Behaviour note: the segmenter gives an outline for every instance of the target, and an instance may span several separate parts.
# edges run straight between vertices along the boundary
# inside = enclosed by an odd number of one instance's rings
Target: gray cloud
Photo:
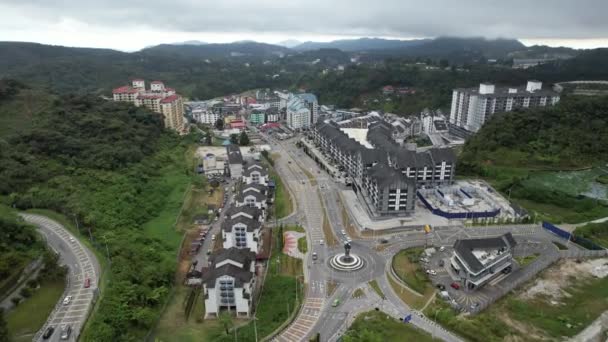
[[[569,0],[514,0],[508,1],[476,0],[429,0],[425,1],[385,0],[376,1],[366,0],[204,0],[139,0],[135,1],[113,0],[96,1],[88,0],[3,0],[0,6],[0,28],[7,32],[25,22],[40,26],[51,25],[71,20],[101,27],[130,29],[134,27],[179,32],[201,33],[210,32],[247,32],[265,34],[299,35],[433,37],[442,35],[529,38],[557,38],[561,39],[608,38],[608,21],[604,18],[608,10],[608,0],[573,1]]]

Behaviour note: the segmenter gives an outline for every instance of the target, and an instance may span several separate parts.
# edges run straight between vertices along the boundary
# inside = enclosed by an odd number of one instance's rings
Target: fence
[[[436,215],[450,219],[463,219],[486,218],[490,218],[495,217],[500,214],[500,209],[496,209],[492,211],[476,212],[446,212],[438,208],[434,208],[418,190],[417,195],[418,197],[429,211]]]
[[[577,244],[589,250],[604,250],[603,247],[590,240],[583,237],[577,236],[554,225],[545,221],[542,223],[542,227],[564,239],[568,240]]]

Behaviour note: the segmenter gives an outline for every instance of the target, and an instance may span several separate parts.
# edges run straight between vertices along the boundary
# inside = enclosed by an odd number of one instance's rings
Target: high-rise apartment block
[[[454,89],[453,93],[450,117],[450,123],[476,133],[481,127],[494,113],[501,112],[507,112],[521,108],[526,108],[550,106],[555,105],[560,99],[559,94],[552,90],[542,89],[542,82],[538,81],[528,81],[526,87],[497,87],[493,84],[487,83],[480,84],[479,88],[464,88]]]
[[[150,85],[150,89],[146,89],[144,80],[140,79],[133,79],[130,87],[128,85],[113,89],[113,101],[130,102],[138,106],[143,106],[155,112],[163,115],[165,127],[173,129],[179,132],[184,131],[184,109],[182,97],[176,93],[174,89],[166,87],[162,81],[153,81]]]

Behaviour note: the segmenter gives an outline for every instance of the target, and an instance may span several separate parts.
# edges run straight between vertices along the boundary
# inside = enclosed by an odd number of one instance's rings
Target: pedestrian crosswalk
[[[297,317],[290,326],[274,339],[274,341],[286,342],[299,341],[303,341],[309,333],[318,320],[324,303],[324,299],[317,297],[308,297],[305,301],[303,306]]]

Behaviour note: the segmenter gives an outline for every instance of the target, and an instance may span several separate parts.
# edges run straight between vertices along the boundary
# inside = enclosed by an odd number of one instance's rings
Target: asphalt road
[[[73,297],[68,305],[63,304],[64,296],[60,299],[47,321],[34,340],[42,342],[42,334],[50,325],[56,329],[53,335],[47,341],[60,341],[62,326],[72,326],[72,332],[68,341],[76,341],[87,318],[97,292],[100,273],[100,266],[94,254],[77,239],[64,227],[58,223],[44,216],[21,213],[25,221],[38,227],[41,233],[46,239],[48,245],[60,255],[60,263],[68,267],[68,281],[64,295]],[[90,288],[84,288],[84,282],[86,278],[90,278]]]

